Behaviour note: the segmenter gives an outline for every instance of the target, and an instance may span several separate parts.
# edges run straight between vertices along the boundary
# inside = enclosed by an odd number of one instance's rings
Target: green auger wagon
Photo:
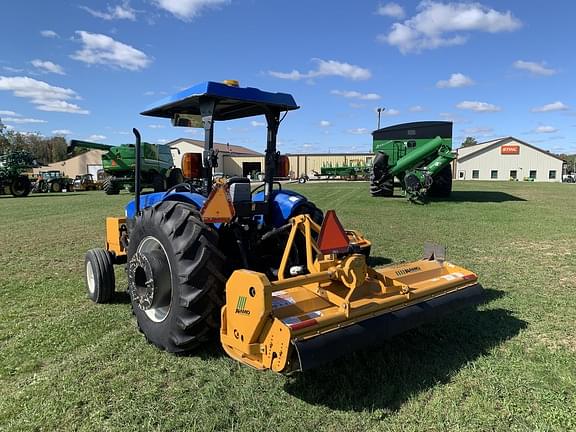
[[[102,188],[107,195],[117,195],[121,189],[126,188],[130,191],[134,191],[135,183],[135,144],[124,144],[116,146],[76,140],[71,140],[71,147],[103,150],[108,151],[102,157],[102,165],[107,176],[104,180]],[[170,148],[165,145],[142,143],[141,180],[141,187],[152,187],[155,192],[161,192],[183,181],[181,169],[175,167]]]
[[[375,154],[370,181],[370,191],[373,196],[393,196],[395,179],[399,180],[401,187],[410,200],[415,201],[424,199],[428,196],[441,197],[446,197],[450,195],[452,188],[452,162],[456,157],[452,150],[452,123],[443,121],[424,121],[396,125],[380,129],[373,132],[373,150]]]

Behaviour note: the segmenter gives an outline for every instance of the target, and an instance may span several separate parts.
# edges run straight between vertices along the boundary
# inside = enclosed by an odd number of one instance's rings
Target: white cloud
[[[13,117],[16,116],[20,116],[20,115],[13,111],[5,110],[0,110],[0,116],[9,116]]]
[[[136,11],[129,6],[129,1],[123,1],[121,5],[112,6],[108,5],[107,11],[97,11],[85,6],[81,6],[79,7],[92,15],[92,16],[106,20],[127,19],[127,20],[136,21]]]
[[[86,141],[89,141],[96,142],[105,140],[107,137],[103,135],[99,134],[93,134],[86,138]]]
[[[331,122],[326,120],[322,120],[319,122],[319,126],[324,128],[329,127],[331,126]]]
[[[501,111],[501,107],[496,106],[496,105],[484,102],[474,101],[462,101],[456,105],[457,108],[465,110],[469,110],[479,112],[494,112]]]
[[[81,50],[75,52],[71,57],[76,60],[89,64],[102,64],[134,71],[146,68],[151,63],[151,59],[143,52],[129,45],[117,41],[107,35],[91,33],[84,31],[75,32],[80,36],[83,46]]]
[[[51,30],[42,30],[40,33],[42,37],[49,38],[58,38],[59,36],[57,33]]]
[[[404,18],[405,14],[404,9],[399,4],[392,2],[379,6],[376,13],[379,15],[392,17],[393,18],[400,19]]]
[[[8,66],[3,66],[2,69],[8,72],[17,73],[23,72],[25,70],[18,68],[16,68]]]
[[[81,108],[75,104],[66,102],[71,99],[80,99],[76,92],[72,89],[53,86],[43,81],[40,81],[32,78],[19,76],[17,77],[8,77],[0,76],[0,91],[11,91],[16,97],[20,97],[28,99],[36,106],[38,110],[45,111],[64,112],[80,114],[89,114],[89,111]]]
[[[484,127],[472,127],[474,128],[469,128],[463,129],[463,132],[468,135],[477,136],[487,137],[488,136],[492,136],[494,132],[494,128]]]
[[[49,73],[53,73],[61,75],[65,75],[65,73],[62,67],[63,66],[61,66],[50,61],[45,61],[37,59],[31,61],[31,64],[35,67],[42,70],[43,71]]]
[[[251,126],[256,127],[262,127],[266,126],[266,123],[254,120],[250,122]]]
[[[52,130],[52,134],[55,135],[60,136],[64,136],[72,134],[72,131],[71,131],[67,129],[59,129],[55,130]]]
[[[148,125],[148,127],[154,129],[158,129],[165,128],[165,125],[159,124],[152,124]]]
[[[423,112],[424,110],[424,108],[420,105],[416,105],[409,108],[410,113],[411,112]]]
[[[153,91],[146,91],[145,93],[144,91],[144,96],[151,96],[155,95],[155,92]]]
[[[545,63],[539,63],[528,61],[516,60],[513,65],[516,69],[525,70],[529,72],[534,75],[548,76],[556,74],[557,72],[556,70],[545,66]]]
[[[558,129],[551,126],[549,126],[541,125],[534,129],[533,132],[538,133],[553,133],[558,131]]]
[[[464,44],[467,40],[468,34],[455,34],[455,32],[471,32],[475,31],[493,33],[517,30],[522,24],[510,11],[500,12],[478,3],[442,3],[431,0],[423,0],[418,7],[418,13],[411,18],[401,23],[399,22],[393,24],[389,33],[379,35],[378,40],[397,47],[402,53],[419,52],[426,49],[434,49],[439,47]]]
[[[400,114],[400,111],[396,109],[392,108],[386,108],[386,109],[382,111],[382,115],[389,116],[395,116]]]
[[[348,133],[356,135],[361,135],[370,133],[370,130],[366,128],[353,128],[347,130]]]
[[[351,98],[363,100],[378,100],[382,97],[381,96],[375,93],[368,93],[364,94],[356,91],[347,91],[337,90],[333,90],[329,93],[347,98]]]
[[[542,106],[533,108],[531,111],[534,112],[546,112],[561,111],[565,111],[569,109],[568,105],[567,105],[560,101],[557,101],[552,103],[546,104]]]
[[[455,88],[469,86],[473,85],[474,81],[469,77],[461,73],[453,73],[448,80],[441,80],[436,83],[436,87],[441,88]]]
[[[12,123],[19,124],[47,123],[47,121],[45,120],[30,118],[26,118],[18,116],[14,117],[5,117],[1,120]]]
[[[365,80],[370,78],[371,74],[370,70],[359,66],[333,60],[312,59],[316,64],[317,68],[304,73],[297,70],[293,70],[290,72],[283,72],[269,71],[268,73],[272,76],[283,79],[296,80],[315,78],[329,76],[338,76],[353,80]]]
[[[184,21],[189,21],[199,15],[204,9],[215,8],[228,4],[230,0],[152,0],[156,5],[156,6],[169,12],[178,18]]]

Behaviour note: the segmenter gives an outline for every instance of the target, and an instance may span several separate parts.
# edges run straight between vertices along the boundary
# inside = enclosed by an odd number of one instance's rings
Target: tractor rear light
[[[184,178],[189,179],[196,179],[202,177],[202,155],[199,153],[185,153],[182,158],[182,162],[181,167]]]

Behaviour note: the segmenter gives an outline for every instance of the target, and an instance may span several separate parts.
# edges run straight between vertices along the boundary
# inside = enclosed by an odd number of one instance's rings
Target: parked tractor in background
[[[133,193],[135,185],[135,144],[123,144],[118,146],[75,140],[71,140],[71,149],[76,147],[90,149],[106,150],[108,152],[102,155],[102,165],[107,176],[103,181],[102,189],[109,195],[115,195],[125,188]],[[175,167],[170,147],[158,144],[142,143],[141,177],[140,182],[141,187],[151,187],[156,192],[161,192],[183,181],[181,169]]]
[[[32,186],[28,176],[24,174],[37,164],[31,153],[24,151],[12,151],[0,156],[0,195],[5,194],[10,194],[15,197],[25,197],[31,192]]]
[[[370,191],[373,196],[389,197],[393,195],[396,177],[399,181],[401,188],[411,201],[422,201],[429,197],[447,197],[451,194],[452,186],[452,170],[451,163],[456,157],[452,150],[452,123],[440,121],[426,121],[400,124],[380,129],[373,132],[373,150],[375,154],[370,179]]]
[[[57,170],[52,170],[48,171],[41,171],[38,175],[33,187],[32,192],[37,193],[45,193],[50,192],[57,193],[65,191],[70,193],[73,189],[73,180],[66,176],[61,172]]]
[[[460,307],[477,303],[483,291],[474,273],[446,261],[443,247],[427,246],[423,260],[398,264],[377,270],[367,266],[371,243],[358,232],[344,229],[332,209],[325,214],[303,195],[283,188],[274,180],[280,156],[276,148],[278,127],[288,113],[299,108],[291,95],[239,87],[236,81],[222,83],[205,82],[168,97],[146,110],[143,115],[170,119],[178,126],[202,125],[204,129],[204,151],[202,155],[189,157],[182,167],[198,181],[181,183],[167,192],[140,194],[140,134],[135,128],[136,178],[135,198],[126,205],[123,216],[106,218],[106,247],[88,250],[85,260],[87,295],[96,303],[111,301],[115,290],[114,264],[125,265],[131,304],[138,327],[149,342],[164,350],[175,353],[189,352],[214,339],[219,331],[221,345],[229,356],[254,368],[285,372],[309,369],[355,350],[378,344],[391,337]],[[265,117],[267,124],[264,184],[253,190],[247,178],[235,177],[214,183],[213,173],[218,161],[212,148],[215,122],[261,115]]]
[[[92,191],[99,190],[100,188],[99,184],[95,181],[92,174],[88,173],[89,174],[77,175],[73,183],[73,187],[74,191]]]

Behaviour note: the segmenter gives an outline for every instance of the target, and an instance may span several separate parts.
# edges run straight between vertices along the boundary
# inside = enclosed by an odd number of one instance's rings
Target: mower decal
[[[287,317],[280,320],[293,330],[296,330],[307,327],[317,324],[317,320],[315,318],[322,316],[322,311],[314,311],[303,315],[297,316]]]
[[[289,306],[295,304],[295,300],[291,297],[286,295],[278,295],[275,293],[273,293],[272,298],[272,308],[273,310]]]
[[[239,296],[238,299],[236,308],[235,313],[240,314],[250,315],[250,311],[246,309],[247,296]]]
[[[415,267],[404,268],[396,271],[396,275],[400,277],[401,276],[407,275],[407,274],[419,271],[422,269],[418,266],[413,266]]]

